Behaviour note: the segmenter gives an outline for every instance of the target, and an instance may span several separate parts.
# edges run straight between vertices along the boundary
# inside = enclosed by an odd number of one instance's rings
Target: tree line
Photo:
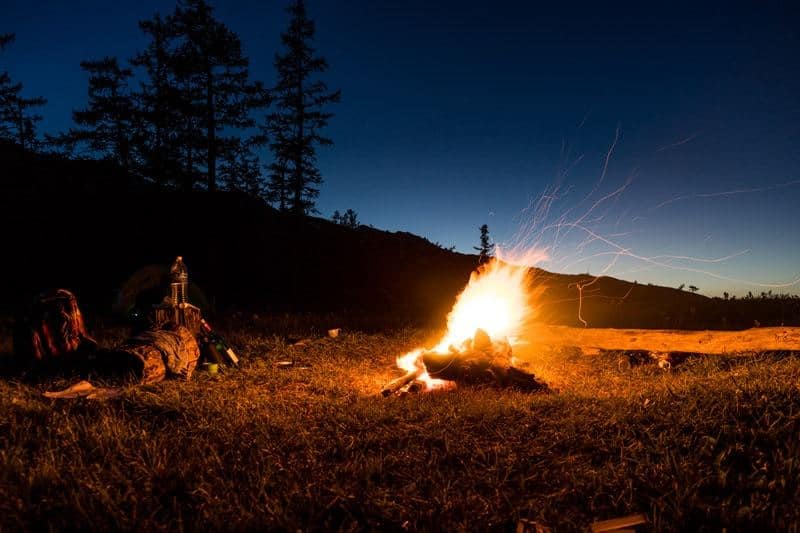
[[[317,164],[317,149],[334,143],[322,133],[332,116],[329,105],[340,101],[340,90],[330,90],[319,77],[329,66],[313,47],[315,25],[307,12],[304,0],[292,0],[287,9],[291,22],[281,36],[281,48],[273,61],[278,80],[272,88],[253,78],[239,36],[216,17],[212,6],[204,0],[181,0],[169,16],[156,15],[138,23],[147,40],[147,46],[125,62],[111,56],[82,61],[79,66],[89,74],[87,106],[73,111],[73,126],[64,132],[39,138],[36,127],[43,117],[36,110],[47,103],[43,97],[25,97],[23,83],[13,81],[8,72],[0,71],[0,137],[15,142],[23,153],[50,148],[74,157],[93,157],[112,161],[126,172],[165,188],[239,191],[266,199],[280,210],[304,215],[314,211],[322,177]],[[14,34],[0,34],[0,52],[13,42]],[[265,146],[272,153],[271,161],[261,162],[260,153]]]

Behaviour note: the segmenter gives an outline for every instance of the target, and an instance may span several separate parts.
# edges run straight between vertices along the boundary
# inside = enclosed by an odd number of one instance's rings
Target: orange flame
[[[457,350],[468,340],[472,339],[477,329],[484,329],[492,339],[499,340],[507,339],[512,345],[519,337],[525,324],[529,321],[532,315],[532,309],[530,305],[530,289],[528,281],[529,269],[523,266],[519,266],[493,259],[471,274],[468,284],[458,297],[447,319],[447,331],[441,340],[433,347],[433,351],[446,352],[452,349]],[[421,357],[424,349],[416,349],[397,358],[397,365],[408,372],[422,367]],[[431,378],[425,371],[419,379],[425,382],[429,389],[445,386],[450,382]]]

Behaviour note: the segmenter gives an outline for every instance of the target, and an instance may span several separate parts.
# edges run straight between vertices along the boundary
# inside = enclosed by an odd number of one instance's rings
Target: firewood
[[[549,388],[547,384],[541,381],[532,374],[520,369],[516,367],[508,367],[502,376],[501,385],[528,391],[539,390],[548,390]]]
[[[381,393],[385,398],[397,392],[402,388],[412,382],[422,374],[423,370],[421,368],[409,371],[404,375],[386,384],[381,391]]]
[[[756,328],[740,331],[687,331],[665,330],[578,328],[559,326],[540,326],[531,331],[529,338],[532,345],[554,348],[576,347],[587,353],[602,351],[637,351],[655,353],[694,353],[716,355],[773,351],[800,351],[800,327],[782,327]]]
[[[425,390],[426,386],[425,382],[416,379],[408,385],[408,393],[418,393]]]
[[[613,532],[617,532],[629,527],[648,523],[645,514],[636,514],[623,517],[595,522],[591,526],[592,533]]]
[[[505,364],[497,364],[484,352],[451,352],[446,354],[429,351],[423,353],[423,362],[430,376],[434,378],[468,384],[482,384],[503,387],[511,387],[529,391],[547,389],[547,385],[537,379],[534,375],[515,367]]]

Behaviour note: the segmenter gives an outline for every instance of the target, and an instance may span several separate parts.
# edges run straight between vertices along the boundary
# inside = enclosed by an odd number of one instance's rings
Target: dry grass
[[[750,357],[690,359],[667,373],[650,363],[634,364],[619,354],[591,358],[561,354],[524,354],[535,372],[560,387],[560,394],[534,394],[465,387],[452,392],[385,399],[376,396],[382,384],[395,376],[393,356],[425,340],[425,333],[414,331],[379,334],[345,333],[337,339],[323,339],[303,348],[291,348],[279,337],[252,329],[228,335],[245,357],[243,369],[215,377],[199,374],[189,383],[168,382],[129,390],[122,399],[104,403],[47,400],[40,392],[61,386],[65,381],[33,384],[0,379],[0,530],[69,528],[81,525],[96,529],[401,529],[511,529],[521,517],[562,530],[585,530],[592,521],[640,512],[647,514],[654,529],[796,529],[800,521],[800,365],[795,358],[763,355]],[[313,365],[307,370],[277,370],[273,362],[291,357]]]

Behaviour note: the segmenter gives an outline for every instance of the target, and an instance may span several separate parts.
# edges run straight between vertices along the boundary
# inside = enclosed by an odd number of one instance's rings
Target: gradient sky
[[[519,245],[518,229],[534,222],[535,211],[524,209],[555,188],[557,198],[522,243],[546,249],[548,259],[539,265],[553,271],[604,273],[642,283],[698,285],[702,293],[799,292],[800,248],[800,9],[791,2],[652,3],[384,0],[376,1],[308,0],[309,11],[318,24],[317,46],[332,66],[325,80],[344,94],[328,132],[337,145],[319,155],[325,181],[317,207],[325,217],[337,209],[355,208],[362,222],[383,229],[409,231],[469,253],[484,222],[497,242]],[[16,32],[17,40],[0,59],[15,79],[25,82],[27,94],[48,97],[42,131],[55,132],[69,127],[71,110],[86,103],[86,77],[78,62],[113,54],[126,59],[145,45],[135,21],[173,9],[174,3],[143,0],[135,2],[0,0],[0,32]],[[218,16],[241,36],[254,76],[270,84],[274,79],[271,62],[287,20],[282,1],[216,2]],[[627,183],[624,189],[588,212],[594,203]],[[558,239],[552,226],[561,221]]]

